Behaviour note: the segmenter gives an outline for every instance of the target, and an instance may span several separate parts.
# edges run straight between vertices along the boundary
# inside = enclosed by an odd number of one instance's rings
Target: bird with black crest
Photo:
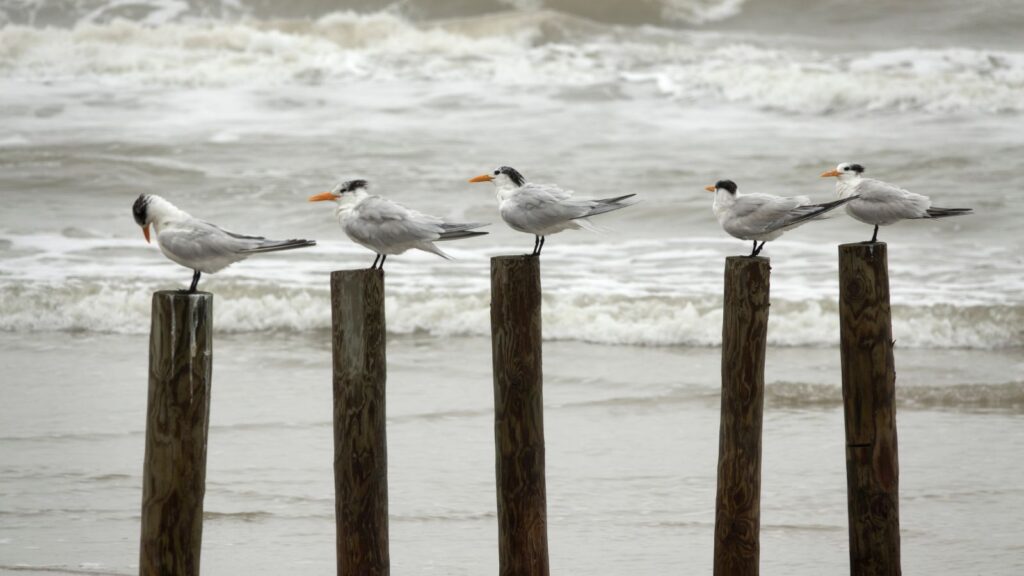
[[[854,219],[875,226],[870,243],[876,243],[879,227],[910,219],[934,219],[965,215],[974,213],[972,208],[942,208],[933,206],[930,198],[924,195],[915,193],[883,181],[864,177],[865,166],[855,163],[841,163],[835,169],[824,172],[819,176],[837,178],[835,187],[838,198],[857,197],[846,205],[846,212]]]
[[[724,230],[733,237],[754,242],[750,258],[759,255],[766,242],[780,237],[783,233],[811,220],[820,218],[830,211],[855,199],[851,197],[827,203],[815,204],[806,196],[785,197],[761,193],[739,195],[736,183],[731,180],[720,180],[714,185],[705,186],[705,190],[714,193],[713,212]]]
[[[629,194],[603,199],[575,199],[572,191],[565,190],[554,184],[536,184],[528,181],[520,172],[509,166],[502,166],[488,173],[469,179],[471,183],[492,182],[495,186],[499,212],[502,218],[512,229],[536,236],[532,255],[540,255],[546,236],[570,229],[598,230],[587,218],[627,207],[636,203],[635,194]]]
[[[163,254],[169,259],[193,271],[193,277],[188,292],[195,293],[202,273],[213,274],[232,264],[245,259],[254,254],[281,251],[314,246],[316,241],[303,239],[269,240],[263,237],[238,234],[228,231],[208,222],[195,218],[160,196],[151,194],[142,194],[135,200],[132,211],[135,221],[142,229],[147,243],[151,241],[150,226],[154,229],[157,243]]]
[[[370,269],[382,268],[387,256],[401,254],[411,249],[417,249],[450,259],[448,255],[433,243],[482,236],[488,233],[476,230],[489,224],[473,222],[454,222],[416,211],[378,195],[369,194],[369,182],[362,179],[343,181],[332,190],[308,197],[310,202],[331,201],[336,203],[335,214],[344,233],[353,241],[373,251],[377,255]]]

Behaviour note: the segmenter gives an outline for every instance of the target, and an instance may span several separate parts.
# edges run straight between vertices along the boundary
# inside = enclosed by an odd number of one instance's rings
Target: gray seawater
[[[974,206],[975,216],[887,227],[897,356],[904,568],[908,574],[1017,574],[1024,571],[1020,446],[1024,436],[1024,199],[1024,43],[1018,2],[889,1],[866,4],[685,0],[626,3],[564,0],[378,3],[58,0],[8,1],[0,9],[0,359],[0,573],[130,574],[136,571],[149,300],[153,290],[182,287],[191,276],[144,242],[128,210],[138,193],[159,193],[192,213],[240,232],[318,239],[317,249],[252,259],[202,281],[217,296],[214,388],[203,564],[209,574],[329,574],[333,571],[328,271],[368,265],[373,256],[343,238],[328,208],[304,200],[344,178],[367,177],[377,192],[427,212],[494,222],[488,237],[447,247],[456,261],[409,254],[388,259],[389,429],[393,564],[397,574],[481,574],[496,569],[487,258],[529,250],[533,240],[501,225],[490,188],[465,181],[502,163],[592,197],[637,192],[642,203],[598,220],[606,233],[569,232],[548,238],[543,265],[550,536],[553,570],[567,574],[707,573],[711,560],[717,432],[722,258],[750,248],[720,232],[702,186],[729,177],[746,190],[833,198],[832,184],[817,175],[841,161],[860,161],[872,175],[933,196],[938,206]],[[837,342],[835,244],[868,239],[870,228],[840,217],[802,227],[765,248],[773,263],[764,456],[762,563],[767,574],[832,574],[846,566],[845,491]]]

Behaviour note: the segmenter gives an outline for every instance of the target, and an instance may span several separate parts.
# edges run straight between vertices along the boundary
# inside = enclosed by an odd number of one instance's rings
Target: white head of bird
[[[497,168],[491,173],[483,174],[468,180],[473,183],[480,182],[492,182],[498,189],[509,188],[518,188],[522,186],[526,183],[526,178],[514,168],[507,166]]]
[[[341,209],[346,206],[351,206],[366,196],[369,184],[366,180],[356,179],[341,182],[330,191],[320,193],[309,197],[310,202],[328,201],[331,200],[336,201]]]
[[[157,195],[141,194],[133,205],[133,216],[137,224],[142,227],[144,236],[148,244],[151,240],[149,226],[153,224],[157,234],[162,225],[177,218],[186,218],[186,214],[169,202]]]
[[[840,163],[835,169],[824,172],[819,176],[824,177],[837,177],[840,182],[847,182],[860,178],[865,170],[864,166],[856,163]]]
[[[731,180],[720,180],[715,184],[704,187],[709,192],[715,193],[715,198],[714,202],[716,206],[732,204],[736,200],[737,184]]]

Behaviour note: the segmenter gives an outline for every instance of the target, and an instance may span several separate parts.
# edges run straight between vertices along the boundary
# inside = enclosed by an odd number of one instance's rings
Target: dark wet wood
[[[212,368],[212,321],[213,295],[203,292],[192,294],[174,291],[163,291],[153,294],[151,322],[148,397],[141,520],[140,575],[174,575],[191,576],[199,574]]]
[[[885,243],[841,244],[839,251],[841,358],[846,437],[849,530],[851,574],[857,576],[892,576],[901,574],[898,499],[898,459],[895,414],[895,376],[887,263],[887,247]]]
[[[331,280],[333,351],[334,449],[337,572],[339,576],[363,576],[386,575],[390,572],[389,550],[385,392],[386,382],[384,275],[382,270],[363,269],[332,272]]]
[[[759,571],[759,534],[764,374],[769,306],[770,262],[765,257],[730,257],[726,259],[723,319],[722,367],[722,386],[714,556],[714,574],[718,576],[758,575]]]
[[[543,422],[540,264],[538,256],[507,256],[491,258],[491,319],[495,409],[495,433],[499,543],[499,573],[504,576],[549,575],[546,510],[545,457]]]

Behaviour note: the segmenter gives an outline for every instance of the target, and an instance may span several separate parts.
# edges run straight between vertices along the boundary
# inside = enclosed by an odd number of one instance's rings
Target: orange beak
[[[704,188],[704,189],[709,192],[715,192],[716,188],[714,185],[709,185]]]
[[[142,228],[145,239],[147,243],[150,243],[150,237],[149,226],[148,224],[142,227]]]
[[[322,192],[322,193],[311,196],[308,199],[309,202],[315,202],[333,200],[336,198],[332,192]]]
[[[834,169],[822,173],[819,177],[838,177],[841,173]]]
[[[493,176],[489,174],[483,174],[470,179],[469,182],[471,183],[488,182],[494,180]]]

